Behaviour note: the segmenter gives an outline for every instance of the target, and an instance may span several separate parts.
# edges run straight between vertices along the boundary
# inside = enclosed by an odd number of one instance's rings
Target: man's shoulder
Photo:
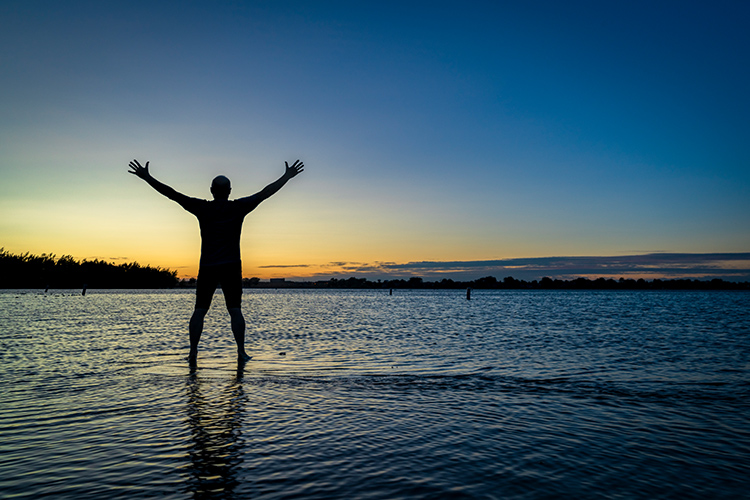
[[[189,202],[190,203],[192,203],[200,205],[205,205],[210,203],[210,201],[205,199],[197,198],[193,197],[185,196],[185,200]]]
[[[252,210],[262,201],[260,197],[256,194],[253,195],[229,201],[239,210],[243,210],[248,212]]]
[[[246,204],[257,203],[260,201],[260,197],[257,193],[252,195],[232,200],[233,202],[241,204]]]
[[[198,198],[195,198],[183,195],[183,196],[178,202],[184,209],[192,213],[196,211],[204,210],[211,203],[207,200]]]

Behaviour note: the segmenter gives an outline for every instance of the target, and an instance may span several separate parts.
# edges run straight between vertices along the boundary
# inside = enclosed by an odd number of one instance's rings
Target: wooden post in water
[[[467,288],[466,291],[466,299],[469,300],[471,299],[471,288]]]
[[[389,295],[392,295],[393,294],[393,290],[392,287],[389,291]]]

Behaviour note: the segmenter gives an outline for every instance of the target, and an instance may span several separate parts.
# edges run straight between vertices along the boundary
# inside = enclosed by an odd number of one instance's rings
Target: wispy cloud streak
[[[279,268],[307,268],[311,266],[308,264],[293,264],[291,265],[266,265],[258,266],[258,268],[266,269]]]
[[[357,262],[331,262],[314,274],[315,279],[345,275],[381,279],[417,276],[432,280],[447,278],[457,280],[465,280],[488,276],[500,278],[511,276],[517,279],[531,280],[546,277],[563,279],[606,277],[635,277],[672,279],[679,278],[707,279],[718,278],[734,281],[750,281],[750,253],[656,253],[616,256],[566,256],[466,261],[418,261],[402,263],[390,262],[361,263]],[[268,267],[285,267],[281,266],[263,266]]]

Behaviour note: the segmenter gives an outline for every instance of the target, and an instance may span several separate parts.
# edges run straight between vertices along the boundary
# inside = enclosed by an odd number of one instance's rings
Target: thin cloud
[[[493,276],[500,278],[511,276],[517,279],[532,280],[547,277],[555,279],[573,279],[577,277],[644,277],[648,279],[662,278],[666,279],[687,278],[711,279],[718,278],[735,281],[750,281],[750,253],[647,253],[649,254],[614,256],[562,256],[466,261],[417,261],[404,263],[386,262],[363,263],[353,262],[331,262],[322,266],[326,271],[313,273],[310,277],[320,278],[350,276],[365,277],[371,279],[384,279],[417,276],[430,280],[448,278],[456,280],[470,280],[485,276]],[[303,265],[287,267],[313,267]]]
[[[669,277],[694,276],[717,277],[750,277],[750,253],[721,253],[699,254],[671,253],[642,254],[644,255],[521,258],[479,261],[426,261],[397,264],[383,267],[394,271],[431,274],[446,273],[476,274],[477,272],[498,273],[506,273],[515,277],[524,276],[548,277],[573,276],[602,276],[643,274]]]
[[[258,268],[265,268],[263,269],[270,268],[306,268],[311,266],[308,264],[294,264],[292,265],[268,265],[258,266]]]

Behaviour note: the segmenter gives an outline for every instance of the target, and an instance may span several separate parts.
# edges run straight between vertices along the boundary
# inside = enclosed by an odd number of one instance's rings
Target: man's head
[[[214,197],[214,199],[228,199],[229,195],[231,191],[231,184],[229,179],[223,175],[219,175],[213,179],[210,190]]]

